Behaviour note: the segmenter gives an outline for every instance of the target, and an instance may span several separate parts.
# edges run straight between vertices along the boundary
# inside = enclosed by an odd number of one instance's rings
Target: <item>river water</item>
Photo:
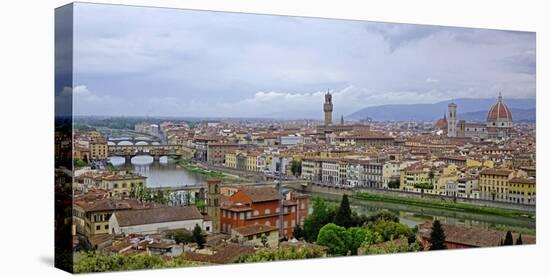
[[[461,225],[483,227],[481,228],[518,232],[528,234],[535,234],[536,223],[535,219],[529,218],[523,218],[481,214],[422,207],[414,206],[403,204],[375,201],[358,200],[351,198],[350,203],[351,208],[358,213],[369,215],[379,210],[385,209],[397,213],[400,219],[400,222],[411,226],[417,225],[426,221],[437,219],[444,223]],[[341,196],[321,194],[311,194],[311,196],[317,196],[337,204],[340,200]]]
[[[154,162],[153,157],[149,156],[137,156],[131,159],[131,164],[126,164],[124,157],[110,157],[109,160],[116,168],[122,168],[136,172],[141,175],[147,177],[146,187],[175,187],[201,185],[206,183],[206,177],[203,175],[192,173],[183,168],[177,166],[174,161],[165,157],[161,157],[159,162]]]
[[[352,209],[360,214],[371,214],[379,210],[386,209],[397,213],[401,222],[410,226],[414,226],[429,220],[438,219],[445,223],[480,227],[501,230],[509,230],[529,234],[534,234],[536,225],[535,219],[527,218],[513,218],[504,216],[480,214],[414,206],[403,204],[374,201],[356,200],[351,197],[350,201]],[[206,183],[206,176],[192,173],[183,168],[177,167],[174,161],[163,156],[159,162],[153,162],[152,156],[136,156],[131,160],[131,164],[125,164],[125,159],[121,157],[110,157],[109,160],[115,167],[128,169],[147,177],[147,187],[174,187],[200,185]],[[319,196],[336,204],[341,200],[340,196],[321,194],[311,194],[311,196]]]

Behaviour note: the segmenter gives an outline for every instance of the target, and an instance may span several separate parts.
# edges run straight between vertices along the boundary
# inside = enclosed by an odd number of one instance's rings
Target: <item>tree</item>
[[[345,193],[342,198],[341,202],[335,217],[334,218],[334,222],[335,224],[343,227],[348,228],[352,225],[352,218],[351,216],[352,214],[349,202],[348,197]]]
[[[442,226],[439,220],[435,220],[432,226],[432,230],[430,236],[429,241],[431,245],[429,249],[430,250],[440,250],[447,249],[446,243],[445,242],[446,238],[443,227]]]
[[[193,240],[199,247],[199,248],[203,248],[203,246],[206,241],[204,236],[203,236],[201,227],[197,224],[193,230],[192,234]]]
[[[303,238],[303,231],[300,225],[298,223],[293,230],[293,236],[295,239],[299,239]]]
[[[400,180],[396,179],[392,180],[388,182],[388,187],[392,189],[399,189],[400,185]]]
[[[352,210],[351,221],[351,226],[354,227],[361,227],[368,222],[368,216],[367,216],[363,214],[359,215],[357,212],[353,211]]]
[[[351,234],[343,227],[337,225],[333,223],[329,223],[322,227],[319,232],[317,239],[317,244],[329,247],[328,248],[328,252],[333,255],[340,256],[344,256],[348,255],[348,254],[352,240]]]
[[[513,245],[513,237],[511,231],[507,231],[505,238],[503,242],[503,245]]]
[[[162,268],[194,266],[204,264],[204,263],[186,260],[182,258],[165,259],[160,256],[151,255],[153,256],[140,254],[131,256],[123,255],[108,255],[95,252],[83,252],[74,264],[74,272],[77,273],[103,272],[122,271],[138,269],[145,269]]]
[[[519,236],[516,241],[516,245],[522,245],[523,243],[521,234],[519,234]]]
[[[388,210],[383,209],[376,212],[372,215],[368,217],[368,222],[372,224],[376,224],[380,221],[388,221],[399,222],[399,216],[394,213]]]
[[[317,238],[319,231],[322,227],[328,223],[332,222],[335,215],[335,209],[331,206],[327,205],[325,201],[318,197],[314,197],[312,201],[312,205],[313,209],[312,213],[305,219],[303,230],[304,234],[304,238],[309,242],[314,242]]]
[[[365,240],[370,231],[370,230],[366,228],[356,227],[350,227],[347,231],[350,235],[351,240],[350,238],[349,250],[351,255],[357,255],[358,248],[360,247]]]
[[[186,230],[178,230],[169,234],[169,237],[174,240],[177,244],[183,243],[186,244],[194,241],[194,237],[193,237],[192,233]]]
[[[371,230],[380,234],[385,241],[391,240],[404,237],[408,238],[412,235],[413,231],[407,226],[403,224],[391,221],[382,220],[375,224],[370,226]]]
[[[260,249],[253,253],[239,256],[235,261],[235,263],[240,263],[263,262],[268,261],[287,260],[304,259],[313,258],[317,258],[322,257],[326,255],[326,251],[324,249],[317,247],[300,247],[291,246],[287,247],[283,247],[268,249],[266,248]]]
[[[264,247],[267,247],[268,243],[268,240],[266,235],[265,234],[264,232],[261,236],[261,242]]]
[[[292,160],[291,167],[291,171],[294,176],[300,176],[301,174],[302,166],[302,162],[299,160]]]

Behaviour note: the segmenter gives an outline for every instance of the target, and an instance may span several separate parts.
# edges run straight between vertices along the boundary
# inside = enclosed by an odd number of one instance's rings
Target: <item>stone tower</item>
[[[211,178],[207,180],[207,214],[211,217],[212,221],[212,233],[220,233],[220,216],[219,197],[220,193],[219,188],[221,181],[218,179]]]
[[[452,102],[448,104],[448,127],[447,136],[450,137],[457,137],[457,116],[456,118],[457,112],[457,105],[453,102]]]
[[[324,122],[325,126],[333,125],[332,124],[332,115],[333,107],[332,100],[332,96],[329,91],[325,95],[324,112]]]

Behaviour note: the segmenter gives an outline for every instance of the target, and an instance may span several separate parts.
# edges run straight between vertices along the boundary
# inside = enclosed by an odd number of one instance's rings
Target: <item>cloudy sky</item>
[[[171,116],[321,118],[323,95],[328,88],[333,92],[334,116],[346,115],[367,106],[401,103],[429,103],[456,98],[495,98],[500,90],[505,98],[535,98],[535,33],[340,20],[151,8],[87,4],[80,3],[75,5],[74,36],[74,110],[77,115]]]

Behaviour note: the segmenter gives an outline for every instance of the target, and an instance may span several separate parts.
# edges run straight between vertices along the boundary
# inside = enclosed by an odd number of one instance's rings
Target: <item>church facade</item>
[[[451,138],[459,137],[460,138],[490,138],[503,139],[511,136],[513,124],[511,111],[504,102],[501,94],[500,93],[496,103],[489,109],[487,116],[486,123],[467,122],[464,120],[459,120],[457,117],[457,111],[458,107],[456,103],[452,102],[448,104],[448,109],[443,118],[438,119],[434,125],[435,131]]]

